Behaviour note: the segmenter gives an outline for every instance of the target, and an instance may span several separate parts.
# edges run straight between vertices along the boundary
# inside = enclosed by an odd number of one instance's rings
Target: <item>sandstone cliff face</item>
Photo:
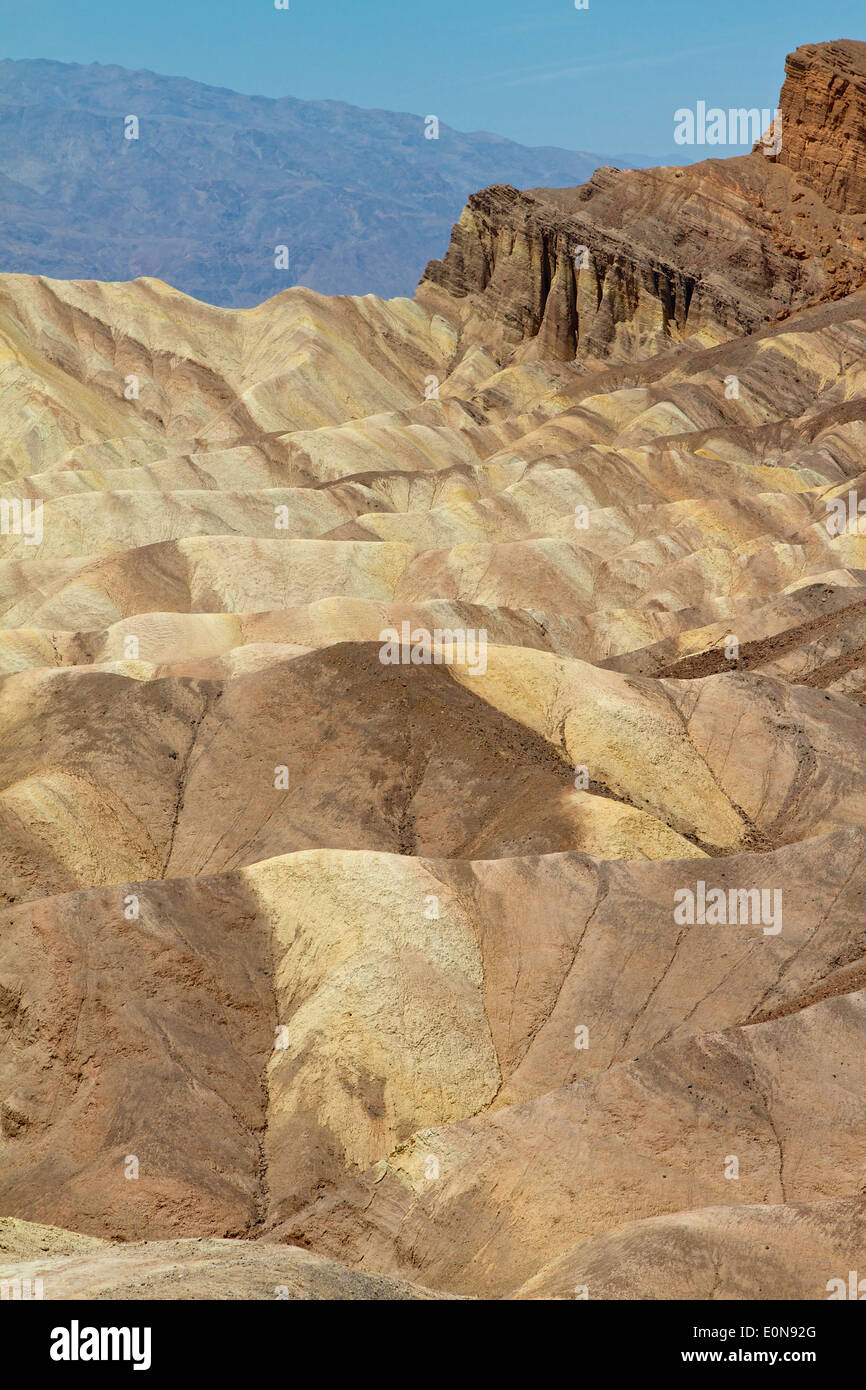
[[[778,162],[758,150],[737,160],[710,160],[688,167],[625,172],[602,168],[580,189],[522,191],[498,185],[470,198],[443,260],[431,262],[419,287],[418,300],[460,318],[462,350],[482,345],[504,362],[515,356],[587,361],[628,359],[691,339],[707,347],[812,303],[848,293],[866,279],[866,43],[800,48],[788,61],[789,76],[782,93],[783,151]]]
[[[829,207],[851,213],[866,213],[866,43],[847,40],[832,43],[803,45],[786,60],[786,80],[782,90],[783,138],[780,162],[797,172],[799,178],[817,191]]]
[[[610,188],[617,176],[614,170],[601,170],[579,194],[575,208],[557,207],[544,192],[522,193],[510,187],[492,187],[472,197],[457,226],[444,262],[430,263],[420,294],[423,302],[427,285],[437,286],[456,299],[470,298],[465,334],[505,353],[531,340],[537,356],[569,360],[580,351],[602,355],[617,347],[623,355],[658,333],[681,334],[685,328],[695,287],[694,276],[641,250],[605,227],[597,229],[584,214],[591,197]]]

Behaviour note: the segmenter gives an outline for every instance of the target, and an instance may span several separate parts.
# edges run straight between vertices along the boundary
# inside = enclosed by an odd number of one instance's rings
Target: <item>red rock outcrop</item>
[[[788,77],[781,96],[783,143],[778,161],[759,148],[744,157],[642,171],[599,169],[588,183],[576,189],[518,191],[504,186],[482,190],[469,200],[443,260],[431,262],[419,287],[419,301],[454,316],[455,300],[462,320],[462,349],[481,346],[504,361],[515,355],[566,360],[627,359],[690,339],[708,347],[818,301],[849,294],[866,276],[866,44],[848,42],[799,48],[788,60]]]
[[[849,213],[866,214],[866,43],[847,40],[801,46],[786,58],[786,77],[780,100],[783,117],[783,129],[780,162],[797,173],[800,180],[813,188],[830,208]]]

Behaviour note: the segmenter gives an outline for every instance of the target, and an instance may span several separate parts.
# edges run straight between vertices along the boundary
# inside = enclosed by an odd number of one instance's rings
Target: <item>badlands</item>
[[[297,288],[248,311],[216,309],[149,279],[119,284],[0,275],[0,1281],[43,1278],[46,1297],[398,1299],[826,1299],[829,1282],[866,1267],[866,520],[866,234],[866,44],[843,41],[800,48],[786,62],[782,151],[645,171],[600,170],[580,189],[478,192],[412,299],[325,298]],[[485,662],[384,662],[383,631],[485,633]],[[684,892],[711,899],[732,909],[674,915]],[[766,899],[783,903],[778,931],[755,908]]]

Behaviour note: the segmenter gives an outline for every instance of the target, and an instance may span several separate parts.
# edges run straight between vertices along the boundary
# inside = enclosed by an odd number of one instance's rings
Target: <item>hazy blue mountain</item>
[[[425,117],[362,109],[331,101],[316,102],[248,96],[182,79],[108,66],[8,60],[0,62],[0,270],[116,281],[151,274],[216,305],[249,306],[297,282],[327,293],[412,294],[428,260],[445,252],[451,228],[470,193],[490,183],[563,186],[584,182],[599,164],[618,163],[610,157],[550,148],[529,148],[487,133],[462,134],[441,123],[438,140],[426,139]],[[289,247],[289,270],[275,268],[275,247]],[[139,139],[125,138],[125,117],[138,117]]]

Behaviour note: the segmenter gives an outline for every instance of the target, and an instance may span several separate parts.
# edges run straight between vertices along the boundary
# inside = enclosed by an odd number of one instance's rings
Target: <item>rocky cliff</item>
[[[844,40],[831,43],[804,45],[787,57],[786,78],[780,98],[784,121],[780,162],[795,172],[800,180],[816,190],[830,208],[857,214],[866,213],[866,43]]]
[[[603,167],[580,189],[518,191],[508,187],[488,187],[469,200],[443,260],[431,262],[419,287],[418,300],[459,318],[463,350],[482,344],[504,362],[514,355],[572,360],[627,359],[690,339],[706,347],[822,300],[848,294],[866,279],[865,143],[863,94],[866,87],[866,44],[845,43],[799,49],[788,60],[788,78],[782,93],[783,151],[778,161],[758,150],[734,160],[710,160],[688,167],[623,172]]]

